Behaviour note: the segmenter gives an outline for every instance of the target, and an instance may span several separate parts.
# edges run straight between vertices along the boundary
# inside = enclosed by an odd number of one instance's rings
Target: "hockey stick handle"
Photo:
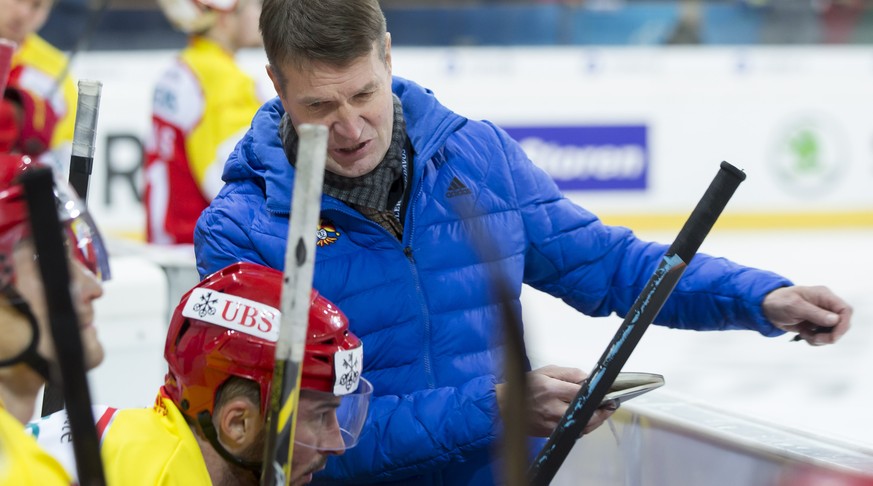
[[[72,151],[68,181],[85,204],[86,203],[90,177],[92,171],[97,119],[102,85],[99,81],[81,80],[78,85],[78,92],[77,107]],[[43,417],[64,409],[64,402],[63,391],[48,383],[44,389],[41,411]]]
[[[316,246],[316,232],[319,220],[328,134],[327,126],[304,124],[296,128],[299,138],[294,186],[290,213],[281,304],[280,332],[276,347],[276,358],[270,396],[270,403],[261,484],[266,486],[287,485],[290,479],[299,394],[310,308]]]
[[[528,474],[531,485],[548,485],[552,480],[610,388],[646,329],[654,320],[712,227],[739,185],[746,178],[744,173],[726,162],[722,162],[719,171],[690,216],[629,311],[614,337],[570,404],[561,420],[529,469]]]
[[[78,94],[69,179],[70,183],[83,201],[87,200],[88,186],[92,170],[95,148],[96,130],[102,87],[102,83],[95,80],[80,80],[78,84]]]
[[[676,255],[685,262],[689,263],[733,195],[741,182],[745,180],[746,174],[724,160],[720,165],[720,169],[667,252],[668,255]]]
[[[20,178],[25,191],[33,238],[39,264],[57,362],[53,364],[50,374],[54,380],[60,378],[66,402],[72,435],[72,441],[80,483],[84,486],[104,486],[105,481],[96,428],[93,421],[91,403],[78,320],[70,293],[70,275],[62,229],[56,209],[51,169],[46,168],[25,172]]]

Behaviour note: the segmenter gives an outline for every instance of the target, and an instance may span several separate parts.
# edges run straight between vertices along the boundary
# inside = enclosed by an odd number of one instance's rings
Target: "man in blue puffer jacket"
[[[391,76],[391,44],[377,0],[265,0],[260,22],[277,98],[262,107],[224,168],[225,187],[197,222],[195,241],[199,271],[203,276],[240,259],[283,269],[296,146],[296,127],[303,123],[322,123],[330,128],[314,286],[345,311],[366,352],[364,375],[373,383],[377,394],[371,405],[368,426],[357,448],[331,460],[318,482],[445,484],[491,484],[500,480],[492,455],[500,432],[500,413],[503,396],[499,297],[507,298],[520,316],[519,296],[523,282],[554,295],[588,315],[626,314],[667,247],[638,240],[628,229],[603,225],[595,216],[564,198],[548,175],[534,166],[514,141],[493,124],[465,119],[439,104],[433,94],[415,83]],[[823,287],[796,287],[779,275],[743,267],[726,260],[698,254],[659,316],[658,324],[701,330],[752,329],[770,337],[792,330],[813,344],[832,343],[847,331],[852,309]],[[533,435],[548,436],[585,374],[578,370],[550,367],[529,372]],[[499,276],[513,294],[497,296],[488,282]],[[477,255],[474,245],[487,238],[489,255]],[[814,335],[813,324],[835,328],[831,334]],[[607,418],[604,411],[589,424],[588,431]]]

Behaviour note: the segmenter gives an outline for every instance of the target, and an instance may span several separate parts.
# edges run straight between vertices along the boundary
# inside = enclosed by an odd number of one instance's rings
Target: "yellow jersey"
[[[212,485],[211,480],[198,443],[189,425],[174,403],[162,394],[158,395],[152,408],[118,410],[113,408],[95,406],[93,412],[101,447],[101,453],[107,484],[131,486]],[[40,445],[62,462],[72,461],[71,447],[68,441],[60,440],[65,432],[63,426],[66,421],[66,411],[61,411],[31,424],[29,428],[36,435]],[[75,471],[74,465],[66,467],[71,471]]]
[[[250,126],[252,118],[263,102],[255,81],[237,65],[232,55],[212,40],[195,36],[169,69],[158,79],[153,96],[152,132],[146,147],[145,176],[146,186],[144,199],[147,213],[147,240],[152,243],[173,244],[193,243],[193,232],[196,221],[223,185],[221,177],[225,161]]]
[[[62,82],[56,86],[58,77],[63,73],[67,66],[67,57],[59,50],[37,35],[29,34],[14,55],[8,84],[25,88],[48,102],[59,119],[52,136],[51,149],[67,148],[72,143],[78,90],[75,82],[69,73],[65,73]]]
[[[72,484],[72,478],[65,470],[60,463],[39,446],[35,440],[25,432],[24,426],[6,410],[0,401],[0,486],[44,486],[61,485],[68,486]]]

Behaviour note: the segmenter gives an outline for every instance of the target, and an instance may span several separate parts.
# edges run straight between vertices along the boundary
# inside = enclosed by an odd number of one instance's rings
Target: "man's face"
[[[32,241],[28,239],[17,245],[13,253],[13,261],[15,276],[15,288],[27,303],[35,317],[40,331],[40,340],[37,346],[38,353],[51,362],[56,362],[57,356],[51,337],[45,296],[35,251]],[[67,255],[70,262],[71,295],[78,319],[86,369],[93,369],[102,362],[104,355],[103,348],[97,337],[94,321],[93,301],[102,295],[102,288],[97,278],[72,255]]]
[[[336,411],[340,404],[340,398],[326,393],[312,392],[305,390],[301,390],[292,461],[290,483],[294,486],[308,484],[312,479],[312,475],[325,467],[328,456],[333,455],[341,455],[344,451],[344,443],[337,418]]]
[[[391,88],[390,36],[386,33],[386,50],[384,62],[380,55],[378,46],[375,42],[369,54],[358,59],[345,67],[308,63],[304,69],[293,69],[289,66],[268,68],[269,74],[295,129],[305,123],[326,125],[329,129],[327,171],[346,177],[359,177],[372,171],[383,159],[390,145],[393,125],[393,98]],[[281,75],[275,74],[274,69],[281,69]]]
[[[14,41],[20,45],[28,35],[39,30],[45,22],[47,18],[52,5],[52,0],[0,0],[0,36]]]

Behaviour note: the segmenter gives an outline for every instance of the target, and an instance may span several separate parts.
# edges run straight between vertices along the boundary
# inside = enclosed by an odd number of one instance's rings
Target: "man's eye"
[[[355,99],[359,101],[364,101],[368,100],[372,97],[373,93],[374,92],[367,92],[363,93],[360,93],[355,96]]]

